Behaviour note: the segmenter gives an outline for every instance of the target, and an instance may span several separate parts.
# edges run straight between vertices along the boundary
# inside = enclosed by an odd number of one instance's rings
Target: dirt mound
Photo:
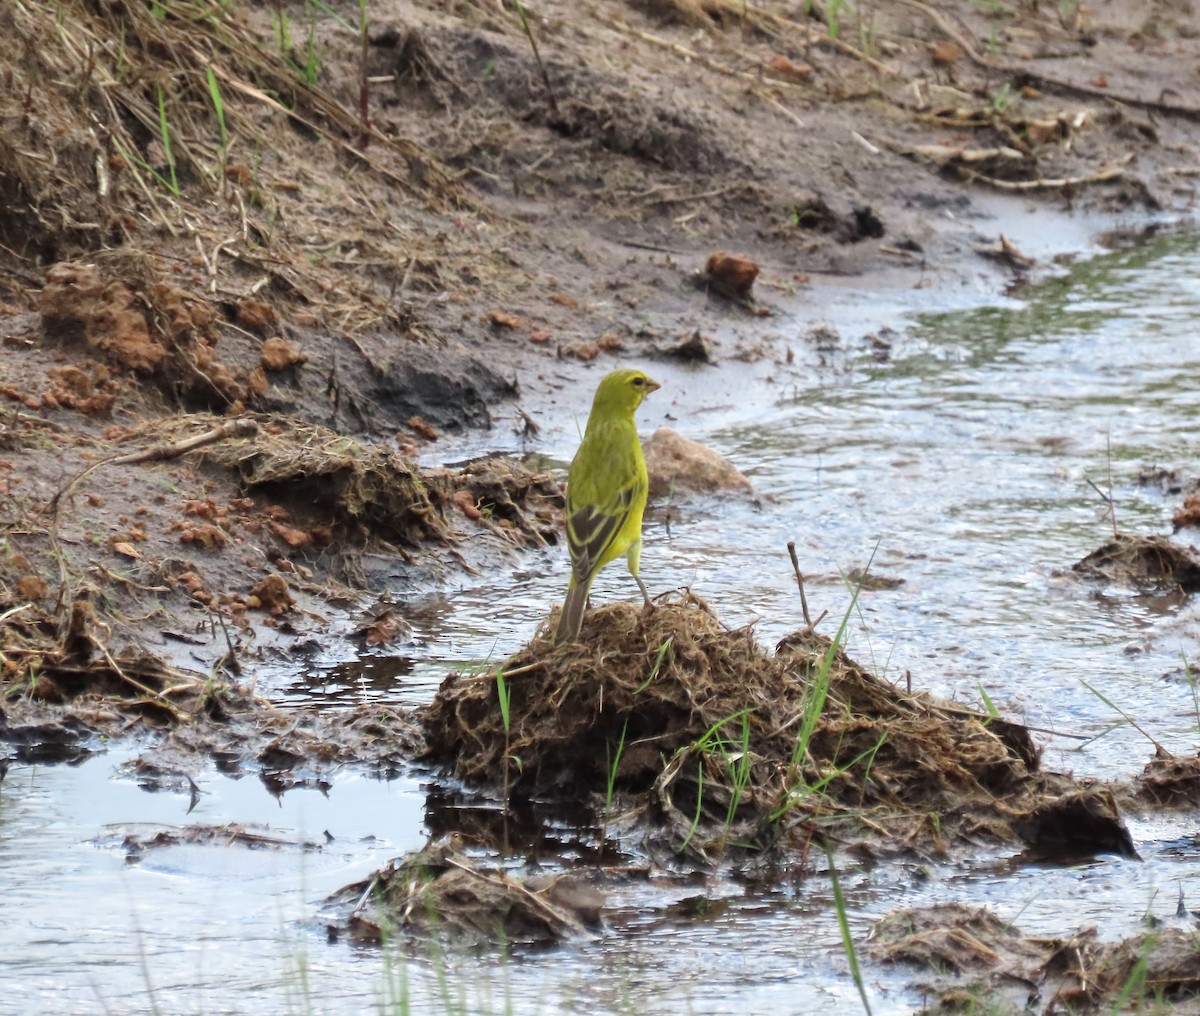
[[[277,533],[294,549],[326,546],[347,537],[358,542],[369,536],[403,547],[411,547],[428,538],[454,542],[456,518],[483,528],[518,546],[557,543],[557,523],[562,498],[560,485],[547,475],[534,473],[507,457],[485,457],[450,468],[420,470],[392,449],[352,439],[323,427],[276,418],[250,439],[229,441],[204,450],[205,462],[234,472],[246,489],[295,511],[296,518],[305,520],[303,528],[275,526]]]
[[[604,897],[581,877],[570,874],[517,877],[501,869],[482,866],[458,849],[462,844],[453,839],[431,845],[393,862],[366,881],[345,887],[325,902],[333,907],[354,903],[344,928],[355,941],[379,943],[397,928],[419,935],[440,935],[480,945],[493,943],[499,937],[508,944],[547,944],[598,925]],[[331,937],[344,930],[341,924],[329,926]]]
[[[827,638],[805,631],[782,641],[773,656],[760,650],[749,628],[727,631],[702,601],[692,598],[647,611],[621,602],[590,613],[579,645],[552,645],[553,617],[529,646],[491,673],[449,676],[421,718],[431,755],[467,780],[506,784],[517,795],[610,796],[615,790],[636,797],[680,845],[703,849],[733,842],[762,848],[784,839],[806,841],[816,821],[842,823],[847,832],[870,830],[896,842],[941,851],[944,837],[1018,839],[1049,848],[1083,846],[1063,839],[1064,815],[1090,809],[1075,798],[1082,792],[1098,818],[1088,838],[1097,849],[1133,850],[1109,795],[1084,791],[1067,778],[1037,772],[1038,753],[1024,728],[885,684],[857,665]]]
[[[986,908],[969,908],[952,902],[925,908],[892,911],[872,929],[869,950],[881,962],[910,964],[926,969],[931,982],[920,986],[932,999],[926,1011],[1020,1011],[1092,1013],[1122,1011],[1129,1000],[1138,1009],[1137,999],[1145,997],[1152,1011],[1159,1011],[1165,998],[1192,997],[1200,986],[1200,964],[1191,927],[1154,927],[1118,942],[1101,942],[1095,929],[1085,929],[1068,938],[1030,936]]]
[[[1073,566],[1073,571],[1080,575],[1130,586],[1152,587],[1164,590],[1176,590],[1188,593],[1200,591],[1200,555],[1195,548],[1176,543],[1165,537],[1118,534],[1113,540],[1094,551]]]

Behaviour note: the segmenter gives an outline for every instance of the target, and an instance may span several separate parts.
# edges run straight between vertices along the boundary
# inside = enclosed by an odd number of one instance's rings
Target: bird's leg
[[[639,574],[641,540],[637,539],[632,545],[627,554],[627,562],[630,573],[637,583],[643,595],[645,609],[650,610],[653,606],[646,586]]]

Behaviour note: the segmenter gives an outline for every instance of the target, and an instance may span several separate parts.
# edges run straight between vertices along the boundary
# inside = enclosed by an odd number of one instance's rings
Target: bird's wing
[[[636,474],[632,482],[618,490],[602,504],[588,503],[573,507],[568,486],[567,523],[567,538],[574,578],[577,583],[585,583],[606,562],[616,556],[608,553],[620,535],[635,505],[645,498],[645,480]]]

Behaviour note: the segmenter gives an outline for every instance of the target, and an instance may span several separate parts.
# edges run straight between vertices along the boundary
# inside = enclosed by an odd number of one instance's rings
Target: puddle
[[[803,315],[770,325],[797,359],[707,370],[654,365],[667,385],[639,417],[645,431],[667,423],[729,455],[768,497],[759,505],[678,504],[649,513],[641,566],[653,593],[689,584],[732,626],[757,618],[765,646],[801,623],[787,541],[795,540],[811,607],[830,611],[830,631],[850,602],[841,574],[866,566],[889,583],[863,593],[850,627],[849,654],[881,675],[972,703],[989,700],[1043,731],[1046,767],[1115,778],[1139,771],[1153,749],[1086,685],[1101,691],[1173,751],[1193,752],[1200,731],[1179,654],[1197,660],[1196,603],[1079,583],[1068,569],[1112,535],[1109,510],[1089,481],[1114,498],[1118,527],[1129,533],[1169,533],[1173,499],[1135,481],[1148,464],[1197,472],[1200,287],[1200,234],[1168,233],[1075,267],[1068,277],[999,307],[899,320],[889,360],[880,363],[848,324],[840,351],[816,354],[799,340]],[[698,886],[632,883],[612,891],[601,935],[543,954],[431,956],[325,944],[322,899],[454,822],[455,791],[340,772],[327,795],[299,789],[273,799],[258,780],[194,773],[203,794],[189,815],[189,794],[147,793],[115,775],[126,756],[117,748],[72,767],[13,766],[0,786],[0,948],[0,996],[52,1011],[356,1012],[381,1007],[487,1012],[858,1012],[824,876],[770,889],[723,878]],[[1196,836],[1188,821],[1153,817],[1129,821],[1143,863],[1105,857],[1063,869],[1023,865],[1005,853],[932,869],[898,864],[842,873],[856,939],[890,909],[947,900],[989,905],[1031,934],[1061,935],[1094,924],[1106,940],[1134,933],[1147,910],[1170,917],[1181,886],[1190,908],[1200,905]],[[339,645],[313,647],[300,672],[262,674],[259,688],[298,703],[426,703],[447,671],[501,659],[522,645],[566,587],[566,554],[554,548],[523,557],[511,587],[480,578],[413,612],[413,641],[355,659]],[[243,822],[295,846],[176,845],[127,858],[125,831]],[[894,970],[868,968],[874,1013],[909,1013],[917,1003]],[[542,452],[565,461],[577,437],[568,420],[546,431]],[[614,566],[595,583],[596,599],[633,596],[632,581]],[[594,832],[547,831],[565,854],[595,849]]]
[[[379,782],[352,774],[338,780],[329,796],[301,789],[274,800],[256,779],[231,780],[212,773],[203,778],[203,793],[189,815],[189,794],[148,793],[116,775],[126,750],[97,756],[76,767],[12,767],[0,788],[0,865],[6,890],[0,897],[0,924],[5,960],[0,969],[2,997],[24,999],[23,1012],[220,1012],[238,1010],[237,998],[256,999],[270,1012],[299,982],[299,965],[316,940],[308,927],[324,894],[422,841],[420,788],[414,781]],[[239,823],[287,840],[313,840],[320,849],[223,847],[215,844],[180,845],[144,851],[136,861],[122,844],[124,836],[212,823]]]

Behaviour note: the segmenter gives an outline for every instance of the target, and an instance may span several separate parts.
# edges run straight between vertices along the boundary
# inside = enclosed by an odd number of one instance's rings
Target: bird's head
[[[593,411],[598,408],[604,411],[633,413],[641,403],[645,396],[661,387],[640,370],[632,369],[621,369],[606,375],[601,381],[597,389],[593,406]]]

